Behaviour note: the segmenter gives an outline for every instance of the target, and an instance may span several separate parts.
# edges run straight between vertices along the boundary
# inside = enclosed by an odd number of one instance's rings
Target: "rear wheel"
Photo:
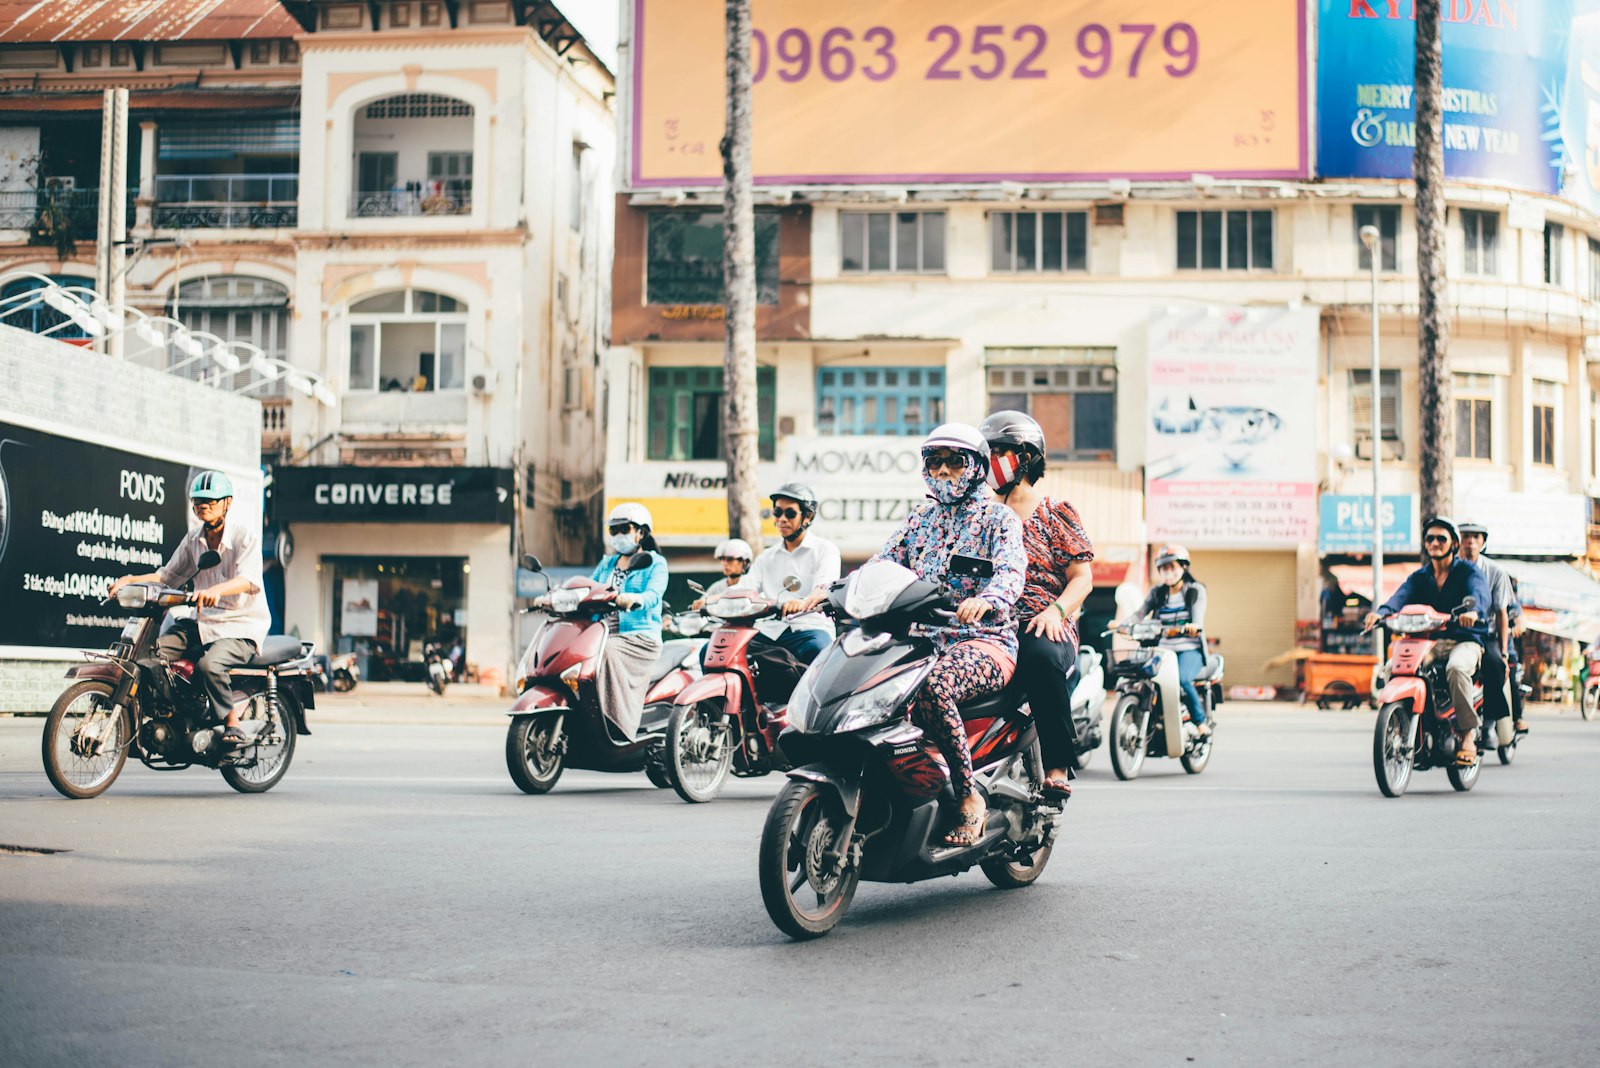
[[[331,688],[336,692],[350,692],[355,686],[355,679],[348,671],[342,669],[334,671],[331,681]]]
[[[1148,740],[1142,728],[1143,712],[1138,696],[1127,694],[1118,700],[1110,721],[1108,743],[1113,770],[1119,780],[1128,781],[1138,776],[1145,760]]]
[[[1404,703],[1388,703],[1380,708],[1376,722],[1373,746],[1373,761],[1376,780],[1384,796],[1393,798],[1401,796],[1407,788],[1413,769],[1415,754],[1410,741],[1411,715]]]
[[[1503,765],[1509,765],[1514,761],[1516,745],[1514,742],[1506,745],[1501,745],[1497,747],[1497,754],[1499,761]]]
[[[279,691],[274,700],[263,693],[254,697],[241,717],[241,724],[259,722],[263,724],[254,737],[261,740],[256,744],[241,747],[240,754],[248,762],[221,768],[221,775],[230,787],[241,793],[261,793],[269,790],[281,780],[290,765],[296,744],[298,720],[295,698],[285,691]]]
[[[528,794],[543,794],[551,790],[560,777],[564,766],[564,755],[561,749],[561,733],[557,725],[558,715],[547,714],[536,716],[517,716],[508,729],[506,744],[506,761],[510,776],[519,789]]]
[[[115,688],[107,681],[91,680],[75,683],[67,688],[55,702],[45,724],[41,742],[43,764],[51,784],[64,796],[75,799],[92,798],[105,791],[118,776],[126,761],[127,749],[131,739],[127,714],[116,712],[112,703]]]
[[[1600,716],[1600,684],[1592,684],[1585,687],[1580,705],[1580,713],[1585,722]]]
[[[1053,844],[1036,849],[1024,862],[1005,857],[997,857],[982,862],[980,866],[985,876],[997,887],[1004,889],[1014,889],[1029,886],[1041,876],[1053,849]]]
[[[1452,786],[1458,792],[1470,791],[1477,782],[1482,765],[1483,752],[1479,749],[1477,758],[1472,765],[1464,767],[1456,765],[1453,761],[1446,766],[1447,775]]]
[[[1180,759],[1182,765],[1187,774],[1196,775],[1204,771],[1209,761],[1214,740],[1214,735],[1201,737],[1193,746],[1187,749]]]
[[[760,885],[764,904],[773,922],[793,939],[812,939],[829,933],[847,911],[859,881],[859,869],[844,864],[848,842],[843,841],[849,822],[834,791],[810,780],[791,780],[775,799],[763,829],[758,858]]]
[[[732,747],[732,723],[730,714],[724,703],[719,701],[702,701],[692,704],[675,705],[668,721],[665,744],[665,762],[668,776],[675,791],[685,802],[702,803],[714,799],[725,784],[731,767]]]

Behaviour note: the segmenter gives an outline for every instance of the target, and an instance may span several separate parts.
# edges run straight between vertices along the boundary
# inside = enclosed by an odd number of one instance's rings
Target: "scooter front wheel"
[[[1404,702],[1390,702],[1379,709],[1374,731],[1373,758],[1375,777],[1383,795],[1392,798],[1400,797],[1408,786],[1415,760],[1415,754],[1411,739],[1412,713]]]
[[[683,800],[690,803],[710,802],[719,794],[729,775],[733,746],[732,723],[728,709],[718,700],[674,705],[666,730],[664,761],[670,784]]]
[[[56,701],[46,721],[41,740],[42,758],[47,777],[57,791],[68,798],[85,799],[94,797],[105,791],[117,778],[125,763],[131,736],[127,714],[112,708],[114,689],[111,684],[98,680],[76,682],[67,688]]]
[[[1580,706],[1580,713],[1583,720],[1588,721],[1600,715],[1600,684],[1588,686],[1584,689]]]
[[[1144,717],[1138,696],[1127,694],[1119,699],[1110,719],[1108,745],[1113,770],[1119,780],[1127,781],[1137,778],[1145,760],[1148,742],[1142,727]]]
[[[506,762],[511,779],[524,793],[543,794],[549,792],[559,779],[564,767],[564,754],[561,748],[561,732],[557,725],[558,715],[520,716],[514,718],[509,728],[506,743]]]
[[[802,940],[820,937],[831,931],[847,911],[859,881],[859,869],[847,865],[848,842],[842,840],[850,825],[834,791],[809,780],[791,780],[775,799],[763,829],[758,860],[760,886],[764,904],[773,923],[792,938]]]

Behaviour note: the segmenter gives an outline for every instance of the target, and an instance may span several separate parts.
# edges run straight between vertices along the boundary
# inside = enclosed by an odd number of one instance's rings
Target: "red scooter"
[[[543,794],[553,788],[565,767],[621,773],[645,770],[658,786],[667,785],[661,763],[661,744],[676,685],[681,688],[691,676],[686,665],[696,651],[679,646],[677,663],[668,655],[657,661],[636,735],[630,740],[602,713],[596,679],[606,643],[615,629],[615,590],[581,576],[547,592],[548,610],[555,618],[539,630],[518,666],[518,697],[508,715],[512,717],[506,740],[506,762],[512,780],[526,793]],[[540,571],[537,559],[526,561],[531,570]]]
[[[730,773],[743,777],[759,776],[789,767],[776,756],[777,737],[788,724],[785,705],[805,666],[784,649],[751,649],[752,640],[759,634],[756,622],[779,615],[781,606],[751,590],[734,588],[705,608],[723,624],[711,634],[702,676],[678,693],[667,723],[664,756],[665,774],[678,795],[690,804],[710,801],[720,793]]]
[[[1390,648],[1386,683],[1381,691],[1373,745],[1373,763],[1378,784],[1385,797],[1399,797],[1407,789],[1412,771],[1444,767],[1455,791],[1472,790],[1481,769],[1482,752],[1470,767],[1456,764],[1460,739],[1446,676],[1447,660],[1456,642],[1440,637],[1458,616],[1473,609],[1474,601],[1470,598],[1448,615],[1423,605],[1409,605],[1381,622],[1396,638]],[[1483,691],[1480,679],[1474,678],[1473,708],[1482,709]]]

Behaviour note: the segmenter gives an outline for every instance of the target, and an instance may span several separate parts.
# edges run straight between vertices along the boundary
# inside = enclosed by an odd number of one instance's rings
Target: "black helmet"
[[[1035,482],[1044,472],[1045,436],[1038,422],[1024,412],[1012,410],[993,413],[980,424],[979,430],[991,450],[989,484],[998,493],[1008,493],[1023,477]],[[1019,465],[1009,464],[998,454],[1004,451],[1015,451],[1024,461]]]
[[[1451,539],[1452,547],[1452,552],[1458,551],[1460,544],[1460,533],[1453,520],[1446,516],[1440,515],[1435,515],[1427,518],[1422,527],[1422,533],[1425,537],[1428,531],[1435,527],[1440,527],[1447,531]]]
[[[818,506],[818,497],[814,490],[806,484],[795,482],[789,482],[781,485],[768,496],[774,503],[779,497],[795,501],[804,516],[814,517]]]

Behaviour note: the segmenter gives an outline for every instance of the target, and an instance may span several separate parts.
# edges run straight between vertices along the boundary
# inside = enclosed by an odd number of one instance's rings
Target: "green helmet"
[[[191,483],[189,494],[190,500],[215,500],[233,497],[234,493],[231,481],[223,472],[207,470],[198,474]]]

